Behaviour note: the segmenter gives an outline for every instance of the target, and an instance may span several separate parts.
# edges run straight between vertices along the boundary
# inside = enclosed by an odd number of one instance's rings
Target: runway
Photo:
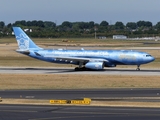
[[[142,119],[149,120],[159,120],[160,116],[160,109],[158,108],[137,108],[117,107],[98,107],[80,106],[82,107],[76,106],[41,106],[27,105],[29,106],[23,105],[1,105],[0,108],[0,119],[3,120],[55,120],[81,120],[95,120],[99,119],[104,120],[108,119],[111,120],[125,120],[123,119],[132,120],[144,120]]]
[[[42,99],[76,99],[80,99],[86,97],[96,100],[97,99],[106,99],[113,98],[134,97],[160,97],[160,89],[131,89],[127,88],[125,89],[78,89],[71,89],[53,90],[1,90],[0,93],[0,97],[5,98],[14,98],[16,99],[21,98]]]
[[[54,120],[52,119],[73,120],[71,119],[82,120],[80,119],[86,120],[90,119],[95,120],[99,119],[104,120],[108,119],[117,120],[117,119],[121,120],[128,119],[133,120],[137,119],[141,120],[143,119],[148,120],[152,119],[157,120],[159,120],[160,114],[160,108],[142,107],[110,107],[104,106],[106,107],[98,106],[75,106],[45,105],[23,105],[1,104],[0,107],[0,119],[5,120],[39,120]],[[6,98],[23,99],[57,99],[77,99],[86,97],[90,97],[93,101],[98,100],[107,100],[112,101],[116,99],[118,101],[116,98],[133,97],[151,97],[156,99],[143,99],[143,101],[139,100],[139,102],[156,102],[156,103],[160,102],[159,94],[160,90],[160,89],[94,89],[86,90],[82,89],[84,90],[1,90],[0,93],[1,97],[6,99]]]
[[[73,67],[67,68],[61,68],[57,67],[53,68],[44,68],[46,67],[40,68],[41,67],[34,68],[22,67],[24,68],[20,67],[21,68],[17,67],[1,67],[0,69],[0,73],[7,74],[96,74],[100,75],[98,74],[111,75],[154,75],[152,76],[156,75],[160,75],[159,72],[160,74],[160,69],[141,69],[140,71],[136,71],[136,70],[132,68],[133,69],[125,68],[109,68],[99,71],[74,71],[74,68]]]

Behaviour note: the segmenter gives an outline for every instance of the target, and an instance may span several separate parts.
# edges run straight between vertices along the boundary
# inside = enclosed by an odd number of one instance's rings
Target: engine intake
[[[104,63],[102,62],[89,62],[85,64],[85,67],[90,69],[97,70],[102,70],[104,67]]]

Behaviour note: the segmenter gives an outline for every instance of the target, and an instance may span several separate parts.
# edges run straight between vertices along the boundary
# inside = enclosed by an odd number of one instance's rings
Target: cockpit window
[[[151,57],[151,55],[146,55],[146,57]]]

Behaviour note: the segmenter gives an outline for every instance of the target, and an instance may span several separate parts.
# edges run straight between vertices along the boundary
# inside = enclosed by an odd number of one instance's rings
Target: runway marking
[[[25,96],[25,98],[32,98],[32,99],[36,97],[34,96]]]

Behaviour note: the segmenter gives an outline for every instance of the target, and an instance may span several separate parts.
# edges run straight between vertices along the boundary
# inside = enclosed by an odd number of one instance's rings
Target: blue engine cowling
[[[104,63],[102,62],[89,62],[85,64],[85,67],[90,69],[97,70],[102,70],[104,67]]]

